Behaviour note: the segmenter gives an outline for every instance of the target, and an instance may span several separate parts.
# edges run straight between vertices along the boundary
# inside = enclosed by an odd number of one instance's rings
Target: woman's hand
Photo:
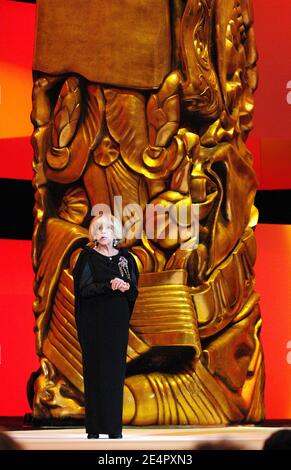
[[[117,277],[110,281],[111,285],[111,288],[114,290],[121,290],[119,291],[124,292],[126,291],[130,288],[130,284],[121,279]]]

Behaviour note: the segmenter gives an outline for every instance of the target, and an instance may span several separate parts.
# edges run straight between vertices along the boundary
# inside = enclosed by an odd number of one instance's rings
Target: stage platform
[[[272,433],[280,429],[291,429],[291,423],[280,425],[268,423],[259,426],[255,425],[210,427],[182,426],[147,426],[143,427],[129,426],[123,426],[123,439],[108,439],[107,435],[101,434],[99,440],[88,440],[84,427],[60,428],[43,427],[37,428],[21,425],[17,425],[17,421],[0,419],[0,425],[23,449],[32,450],[165,450],[169,451],[180,450],[192,450],[201,444],[225,441],[238,446],[245,450],[261,450],[264,442]]]

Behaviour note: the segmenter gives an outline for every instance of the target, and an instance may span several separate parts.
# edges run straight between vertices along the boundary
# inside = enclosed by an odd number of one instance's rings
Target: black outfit
[[[86,245],[80,254],[73,271],[75,295],[75,317],[79,341],[81,346],[83,366],[86,432],[97,434],[101,433],[108,434],[122,433],[123,390],[125,377],[129,322],[138,292],[137,286],[139,273],[134,257],[124,248],[120,249],[118,254],[109,257],[98,252]],[[123,292],[111,289],[110,279],[118,277],[130,283],[130,290]]]

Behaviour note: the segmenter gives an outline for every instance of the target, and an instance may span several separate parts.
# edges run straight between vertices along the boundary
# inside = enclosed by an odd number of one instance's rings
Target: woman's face
[[[96,225],[95,234],[95,238],[97,241],[97,243],[103,246],[112,246],[114,237],[114,227],[112,221],[108,218],[104,217],[100,217],[97,222]]]

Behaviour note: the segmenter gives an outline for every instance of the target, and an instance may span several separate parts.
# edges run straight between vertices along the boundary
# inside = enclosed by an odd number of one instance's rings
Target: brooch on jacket
[[[128,261],[124,256],[120,256],[118,263],[118,266],[121,276],[124,276],[124,274],[126,275],[128,279],[132,279],[131,278],[128,266]]]

